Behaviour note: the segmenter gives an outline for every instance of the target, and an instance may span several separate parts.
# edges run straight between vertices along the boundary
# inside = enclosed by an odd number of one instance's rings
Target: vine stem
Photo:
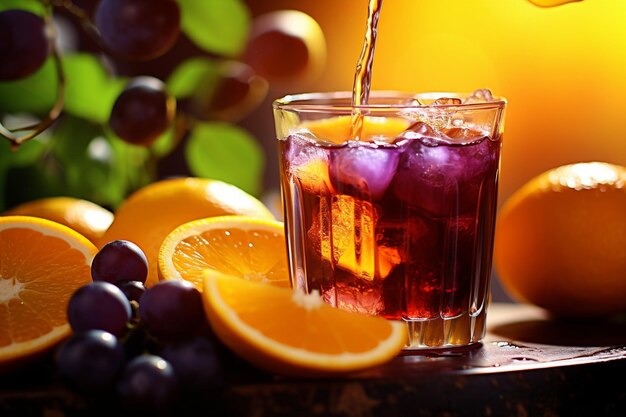
[[[85,11],[70,0],[42,0],[47,2],[49,1],[52,6],[64,9],[65,10],[76,18],[85,31],[97,44],[101,50],[110,52],[104,44],[97,28],[94,24],[91,19]]]

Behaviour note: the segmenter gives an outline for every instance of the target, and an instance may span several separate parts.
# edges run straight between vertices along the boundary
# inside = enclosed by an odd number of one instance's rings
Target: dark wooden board
[[[329,380],[295,379],[272,376],[243,366],[238,374],[231,377],[229,386],[215,395],[184,403],[170,415],[191,416],[302,417],[309,416],[384,417],[541,416],[626,416],[626,323],[618,321],[606,322],[564,322],[553,320],[538,308],[516,304],[493,304],[488,315],[489,333],[482,346],[462,352],[432,354],[403,354],[384,366],[341,378]],[[0,381],[0,417],[44,416],[49,417],[72,416],[105,416],[121,415],[117,406],[111,399],[87,399],[66,388],[53,374],[51,361],[42,362],[2,377]]]

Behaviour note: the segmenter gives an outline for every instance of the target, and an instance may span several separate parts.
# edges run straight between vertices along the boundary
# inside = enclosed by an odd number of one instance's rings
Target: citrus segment
[[[37,217],[47,219],[62,224],[71,228],[87,238],[92,242],[96,244],[111,224],[113,220],[113,213],[106,209],[92,202],[86,200],[70,197],[51,197],[31,201],[21,204],[5,212],[4,215],[16,215]]]
[[[303,122],[300,126],[314,134],[318,139],[336,144],[340,144],[351,139],[352,120],[352,116],[341,116],[332,118]],[[367,141],[379,141],[390,142],[409,127],[410,121],[404,118],[378,117],[366,116],[363,121],[363,128],[360,140]]]
[[[508,199],[499,212],[494,243],[494,266],[504,287],[515,299],[535,304],[559,315],[591,317],[626,311],[626,281],[624,277],[626,266],[626,167],[595,162],[566,165],[549,170],[531,180]]]
[[[245,215],[268,219],[274,218],[271,212],[257,199],[237,187],[217,180],[190,177],[164,180],[150,184],[132,194],[115,212],[115,220],[99,242],[101,247],[110,241],[121,239],[132,241],[144,251],[149,263],[149,269],[146,285],[150,286],[158,282],[158,251],[165,237],[177,227],[192,220],[221,215]]]
[[[45,219],[23,216],[0,217],[0,367],[46,350],[68,335],[70,331],[66,316],[67,301],[76,289],[90,281],[90,264],[97,251],[96,247],[87,239],[75,231],[65,226]]]
[[[358,371],[383,364],[398,355],[407,341],[406,325],[402,322],[388,321],[379,317],[364,315],[335,308],[324,303],[317,292],[306,294],[257,282],[250,281],[209,270],[205,273],[203,297],[208,318],[214,331],[225,344],[240,356],[261,368],[283,375],[324,377]]]
[[[183,279],[191,282],[201,291],[204,270],[211,269],[219,272],[257,281],[267,282],[278,286],[289,287],[286,247],[283,223],[278,221],[261,219],[245,216],[219,216],[189,222],[179,227],[170,233],[163,242],[159,255],[159,273],[162,279]]]

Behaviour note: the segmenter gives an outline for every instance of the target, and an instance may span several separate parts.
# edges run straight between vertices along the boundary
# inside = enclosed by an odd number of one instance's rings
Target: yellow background
[[[596,160],[626,165],[626,49],[626,0],[586,0],[553,8],[539,8],[524,0],[385,0],[382,9],[373,74],[373,89],[392,89],[418,91],[468,91],[485,87],[508,99],[500,187],[501,202],[530,178],[548,169],[566,163]],[[298,86],[303,90],[325,90],[350,89],[357,59],[362,47],[368,0],[342,0],[288,1],[264,1],[252,7],[255,13],[283,8],[299,9],[313,16],[320,24],[326,35],[328,58],[324,72],[316,81]]]

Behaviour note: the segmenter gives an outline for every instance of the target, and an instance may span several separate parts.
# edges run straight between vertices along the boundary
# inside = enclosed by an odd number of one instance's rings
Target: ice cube
[[[459,98],[442,97],[435,100],[431,105],[432,106],[445,105],[458,105],[462,104],[462,100]]]
[[[370,281],[376,278],[384,279],[400,260],[396,252],[387,248],[380,249],[376,243],[376,225],[379,215],[378,211],[375,206],[368,202],[358,200],[346,195],[338,195],[332,198],[332,203],[328,204],[324,201],[315,214],[307,234],[307,238],[314,251],[325,260],[363,280]]]
[[[435,217],[453,217],[459,213],[475,210],[483,181],[494,176],[497,169],[499,148],[499,143],[484,139],[463,145],[440,142],[435,146],[429,141],[414,139],[408,146],[399,165],[397,173],[390,187],[397,198],[408,203],[412,207],[426,212]]]
[[[326,149],[317,145],[315,138],[311,135],[307,135],[305,131],[288,137],[286,147],[284,153],[285,158],[290,162],[291,166],[298,166],[310,161],[318,159],[321,160],[328,160],[328,155]]]
[[[331,184],[338,192],[362,198],[376,200],[383,196],[395,174],[398,164],[400,151],[391,147],[387,147],[359,142],[350,142],[347,146],[333,150],[330,154],[329,172]]]
[[[371,315],[380,315],[384,312],[385,304],[384,302],[382,288],[379,282],[364,281],[350,275],[346,272],[341,272],[335,281],[334,285],[326,287],[322,291],[322,297],[324,301],[334,306],[346,310]]]
[[[413,257],[412,253],[417,250],[417,243],[429,235],[428,227],[424,220],[416,215],[407,212],[388,217],[383,216],[377,226],[377,230],[376,241],[379,251],[383,252],[389,261],[396,265],[405,262],[411,261]]]
[[[451,139],[456,143],[461,144],[467,144],[481,141],[487,137],[487,134],[478,130],[465,127],[454,127],[446,130],[446,136]]]
[[[439,143],[447,141],[447,137],[439,131],[434,128],[429,124],[422,121],[419,121],[414,123],[406,130],[399,135],[398,136],[395,141],[396,144],[402,144],[406,140],[411,140],[418,139],[425,143],[429,143],[435,145]]]
[[[284,157],[287,162],[289,174],[298,182],[305,191],[318,194],[326,194],[332,192],[332,185],[330,181],[328,170],[328,162],[329,158],[327,149],[323,147],[317,146],[314,140],[302,135],[293,135],[289,137],[286,151],[284,151]]]
[[[492,92],[488,89],[484,88],[485,89],[480,89],[476,90],[466,98],[463,102],[464,104],[479,103],[485,103],[493,101],[493,96]]]
[[[421,107],[403,109],[400,114],[406,119],[419,123],[425,123],[436,129],[441,129],[446,127],[450,124],[452,112],[446,108],[442,108],[441,105],[450,104],[461,104],[459,99],[449,98],[442,98],[434,101],[427,106],[421,105]]]

